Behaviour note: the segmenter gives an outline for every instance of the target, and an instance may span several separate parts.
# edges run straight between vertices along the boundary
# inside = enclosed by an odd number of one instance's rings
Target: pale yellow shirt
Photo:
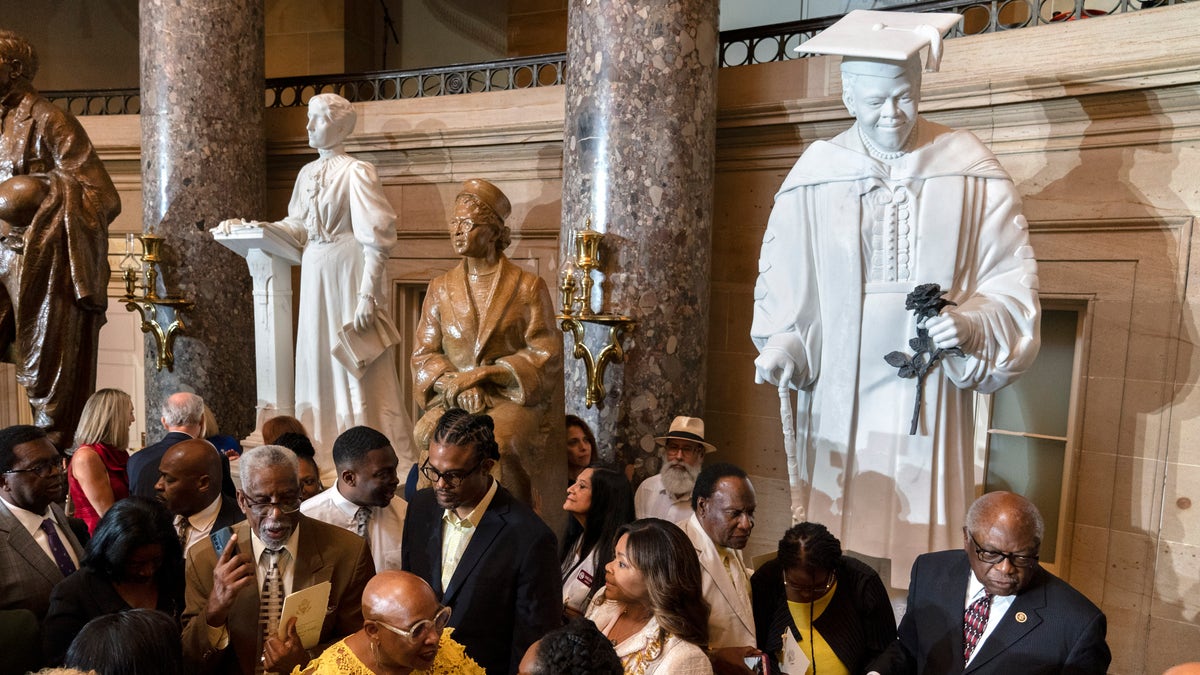
[[[824,596],[812,603],[798,603],[788,600],[788,607],[794,623],[800,634],[799,645],[812,664],[817,664],[821,675],[849,675],[849,670],[840,660],[820,632],[812,627],[810,619],[819,618],[837,591],[837,582]],[[806,673],[811,674],[815,671],[811,664]]]
[[[468,516],[461,520],[452,509],[445,510],[443,517],[444,522],[442,548],[442,562],[441,585],[444,592],[446,589],[461,559],[463,554],[484,514],[496,494],[498,483],[492,478],[488,491]]]

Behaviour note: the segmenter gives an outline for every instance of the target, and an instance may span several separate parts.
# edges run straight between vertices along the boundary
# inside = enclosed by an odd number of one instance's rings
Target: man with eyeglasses
[[[660,448],[661,466],[659,473],[644,480],[639,486],[635,496],[635,512],[638,518],[656,517],[675,523],[681,523],[692,516],[691,499],[694,485],[700,472],[705,454],[716,450],[715,446],[705,441],[705,427],[703,419],[678,415],[671,423],[667,435],[654,439]]]
[[[343,529],[301,515],[297,457],[289,450],[280,446],[260,446],[241,455],[241,487],[236,498],[248,521],[232,526],[233,535],[219,557],[211,540],[199,542],[188,550],[186,600],[183,637],[184,654],[205,672],[250,675],[257,672],[290,672],[310,659],[293,624],[279,625],[283,601],[288,595],[326,581],[331,583],[319,644],[324,646],[363,627],[360,599],[366,583],[376,572],[365,540]]]
[[[456,629],[455,637],[490,675],[516,674],[520,660],[531,643],[560,625],[562,605],[560,571],[555,549],[556,537],[538,515],[496,482],[491,473],[501,455],[489,415],[475,415],[453,407],[442,415],[432,433],[428,458],[420,469],[433,486],[418,492],[409,505],[404,530],[402,568],[426,580],[444,603],[454,609],[449,624]]]
[[[0,609],[28,609],[40,622],[46,613],[54,585],[76,570],[84,552],[59,503],[65,498],[66,479],[64,471],[64,459],[41,428],[27,425],[17,425],[0,430]]]
[[[993,492],[980,497],[968,510],[964,532],[964,549],[924,554],[913,563],[907,609],[899,627],[897,641],[872,666],[872,671],[885,675],[896,673],[949,673],[1010,674],[1067,673],[1076,674],[1105,673],[1112,657],[1106,642],[1106,617],[1087,597],[1039,566],[1039,551],[1045,523],[1033,502],[1011,492]]]

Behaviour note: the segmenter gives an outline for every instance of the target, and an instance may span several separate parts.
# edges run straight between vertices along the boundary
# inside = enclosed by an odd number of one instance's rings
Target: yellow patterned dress
[[[298,666],[291,675],[375,675],[372,671],[356,656],[343,639],[327,648],[323,653],[301,670]],[[412,671],[412,675],[486,675],[485,670],[466,654],[463,646],[451,638],[452,630],[448,629],[443,632],[440,640],[438,653],[430,670]]]

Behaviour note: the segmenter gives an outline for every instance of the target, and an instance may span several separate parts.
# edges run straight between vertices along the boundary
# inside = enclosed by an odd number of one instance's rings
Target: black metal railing
[[[418,70],[380,71],[342,75],[323,75],[267,79],[264,104],[269,108],[305,106],[313,95],[334,92],[352,101],[380,101],[562,85],[566,75],[566,54],[558,53],[531,57],[519,57],[484,63],[455,65]],[[980,34],[1120,13],[1182,3],[1190,0],[935,0],[888,7],[893,11],[952,12],[963,14],[964,20],[948,37]],[[720,38],[720,66],[731,67],[803,58],[793,49],[836,21],[840,15],[722,32]],[[43,92],[46,97],[76,115],[139,114],[141,96],[137,89]]]

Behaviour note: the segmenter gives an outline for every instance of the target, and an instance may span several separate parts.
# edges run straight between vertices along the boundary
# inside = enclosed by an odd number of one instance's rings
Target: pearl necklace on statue
[[[899,150],[890,152],[882,150],[871,141],[867,134],[863,132],[861,125],[858,125],[858,134],[869,155],[876,159],[884,161],[888,161],[897,159],[908,153],[914,135],[916,131],[915,128],[911,131],[903,146]]]

